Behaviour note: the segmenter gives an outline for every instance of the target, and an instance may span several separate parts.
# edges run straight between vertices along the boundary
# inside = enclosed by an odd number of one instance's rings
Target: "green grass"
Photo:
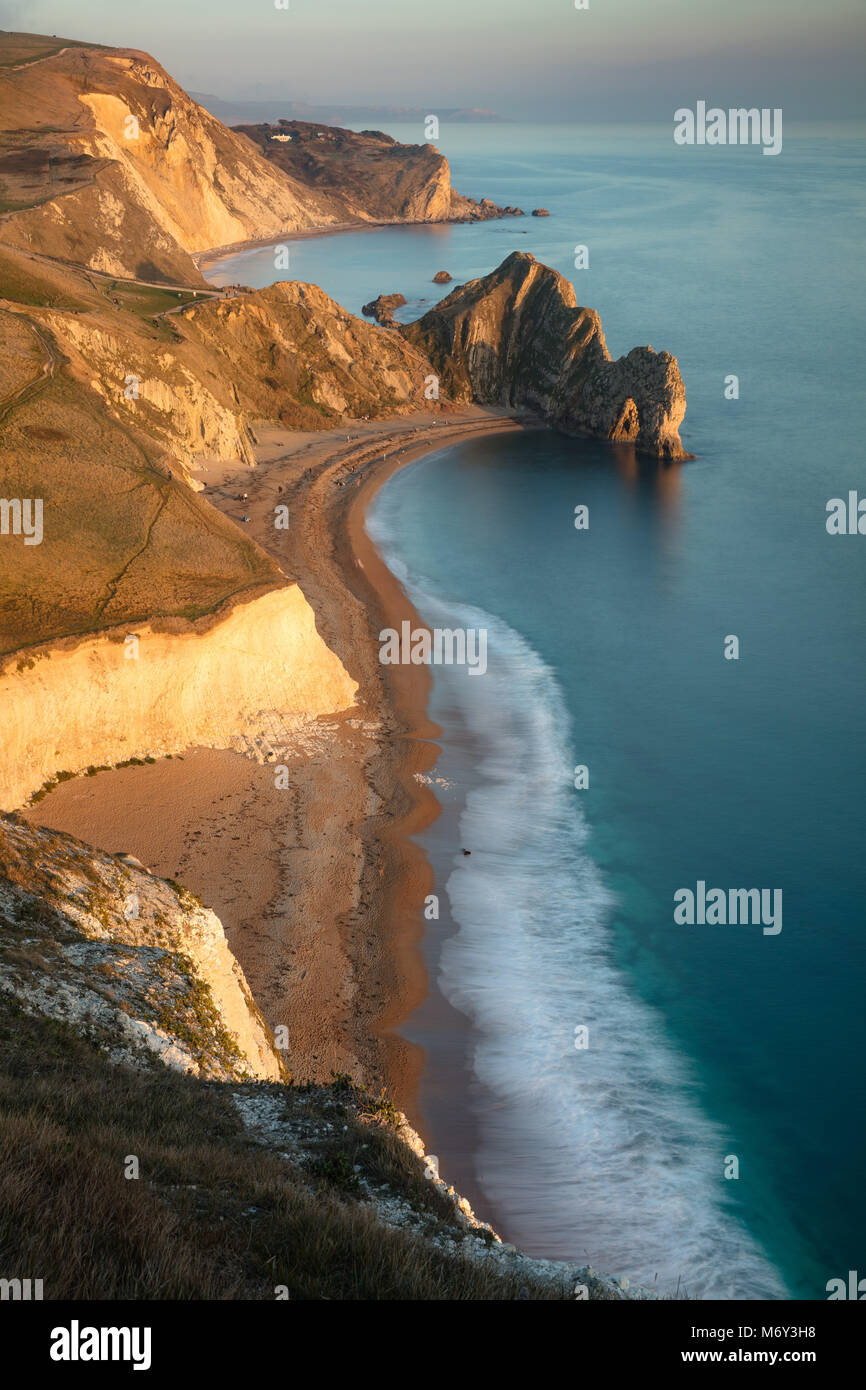
[[[241,530],[179,479],[167,479],[152,462],[165,451],[154,441],[107,412],[92,392],[62,371],[13,407],[4,421],[4,452],[0,472],[4,496],[29,496],[30,479],[38,475],[46,513],[45,540],[39,547],[4,547],[0,567],[0,656],[56,639],[138,624],[159,617],[183,616],[192,620],[209,615],[241,596],[284,585],[278,565]]]
[[[75,292],[81,289],[88,290],[79,272],[67,273],[61,268],[43,267],[37,262],[28,262],[12,249],[0,247],[0,297],[21,304],[79,311],[89,308],[88,295]],[[15,209],[4,205],[4,200],[0,196],[0,211],[10,211]]]
[[[119,307],[140,317],[146,319],[170,309],[174,309],[181,305],[202,301],[208,297],[205,293],[196,295],[193,291],[177,291],[154,286],[137,285],[133,282],[107,280],[101,288],[103,296],[115,307],[114,300],[119,300]]]
[[[17,303],[77,311],[102,309],[122,310],[146,320],[167,310],[193,303],[202,303],[214,295],[206,290],[176,290],[157,285],[141,284],[82,266],[70,265],[61,260],[49,263],[30,259],[22,250],[0,246],[0,297]],[[26,205],[4,199],[0,183],[0,211],[14,211]]]

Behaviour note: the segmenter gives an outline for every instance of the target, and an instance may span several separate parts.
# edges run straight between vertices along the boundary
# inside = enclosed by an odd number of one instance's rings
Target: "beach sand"
[[[132,853],[159,875],[176,878],[217,912],[269,1025],[288,1027],[287,1061],[296,1080],[328,1081],[332,1072],[347,1072],[377,1091],[383,1087],[414,1124],[421,1124],[416,1091],[424,1052],[395,1031],[428,993],[421,950],[424,899],[432,889],[432,873],[422,850],[409,839],[439,814],[433,792],[417,778],[435,763],[437,729],[425,714],[431,679],[427,667],[382,666],[378,660],[380,628],[424,625],[364,531],[365,508],[388,475],[423,454],[470,436],[522,427],[510,411],[464,406],[386,420],[345,422],[338,430],[312,434],[261,429],[255,470],[214,463],[197,473],[211,501],[244,527],[301,587],[316,615],[317,629],[359,685],[357,708],[319,720],[296,737],[281,760],[288,770],[288,788],[276,787],[274,767],[228,751],[198,750],[142,767],[119,769],[63,783],[25,814],[33,821],[72,833],[103,849]],[[289,505],[289,530],[275,530],[274,507]]]
[[[190,257],[202,274],[207,269],[206,277],[209,283],[222,274],[221,265],[247,253],[254,253],[270,247],[287,243],[377,229],[391,225],[404,226],[413,224],[386,222],[346,222],[289,231],[283,235],[248,239],[195,253]]]

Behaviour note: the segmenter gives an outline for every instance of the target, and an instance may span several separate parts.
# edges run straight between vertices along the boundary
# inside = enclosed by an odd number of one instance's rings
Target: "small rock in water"
[[[466,849],[463,849],[462,852],[464,856],[470,856],[472,852]]]
[[[382,294],[362,307],[362,314],[368,317],[373,317],[382,327],[397,327],[397,322],[393,316],[393,309],[403,306],[408,302],[402,293],[393,293],[391,294]]]
[[[434,283],[441,284],[447,283],[451,281],[453,277],[447,271],[441,270],[434,275],[433,280]]]

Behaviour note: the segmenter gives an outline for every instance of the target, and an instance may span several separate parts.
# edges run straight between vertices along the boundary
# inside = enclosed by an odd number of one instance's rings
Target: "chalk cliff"
[[[399,329],[409,342],[430,358],[446,392],[454,399],[526,407],[563,429],[634,444],[641,452],[672,459],[686,457],[678,434],[687,404],[676,358],[666,352],[656,353],[649,347],[636,347],[626,356],[612,362],[597,312],[577,305],[574,289],[565,278],[527,253],[514,252],[492,274],[457,287],[422,318]]]
[[[0,814],[0,991],[10,992],[27,1012],[66,1023],[91,1037],[112,1060],[140,1066],[155,1059],[176,1070],[215,1080],[282,1080],[286,1072],[240,967],[230,951],[219,919],[181,887],[154,877],[144,870],[65,835]],[[27,951],[22,951],[21,925],[25,931]]]
[[[0,809],[13,810],[60,771],[74,773],[96,766],[183,750],[192,746],[226,747],[267,743],[276,732],[353,705],[357,687],[317,632],[313,612],[297,585],[285,585],[236,606],[209,624],[143,622],[126,629],[113,629],[82,640],[70,639],[29,650],[26,659],[9,658],[0,670]]]
[[[0,176],[6,184],[7,214],[0,226],[0,237],[8,243],[81,262],[109,273],[202,284],[190,255],[208,247],[333,222],[336,214],[271,166],[245,137],[232,132],[194,102],[151,56],[134,50],[75,46],[22,65],[3,68],[0,85]]]

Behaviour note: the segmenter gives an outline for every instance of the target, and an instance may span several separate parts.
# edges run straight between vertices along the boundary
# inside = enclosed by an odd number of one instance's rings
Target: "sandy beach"
[[[454,218],[437,221],[407,222],[400,219],[371,220],[337,223],[288,231],[281,235],[248,239],[194,253],[191,258],[198,269],[203,272],[207,267],[209,283],[213,276],[219,273],[219,265],[223,261],[272,246],[351,233],[373,231],[386,227],[420,227],[461,225],[466,219]]]
[[[422,851],[408,839],[438,815],[437,799],[419,777],[435,763],[437,727],[428,720],[429,668],[380,665],[378,632],[408,618],[415,627],[424,625],[366,534],[363,517],[374,494],[394,471],[430,451],[468,437],[521,428],[521,422],[505,410],[456,407],[385,420],[346,422],[339,430],[305,434],[270,428],[259,430],[256,469],[214,463],[197,473],[210,499],[274,555],[314,608],[318,631],[359,685],[357,707],[308,726],[280,756],[288,786],[276,786],[274,765],[228,750],[196,750],[143,767],[123,768],[65,782],[27,813],[33,821],[72,833],[104,849],[132,853],[159,875],[177,878],[217,912],[269,1025],[288,1027],[288,1063],[297,1081],[328,1081],[332,1072],[346,1072],[378,1091],[382,1086],[417,1125],[417,1082],[424,1054],[395,1031],[428,993],[421,949],[424,898],[432,887],[431,870]],[[274,507],[289,505],[289,529],[274,529]]]
[[[195,253],[191,258],[201,272],[206,266],[211,273],[216,273],[219,263],[245,253],[257,251],[269,246],[366,230],[388,225],[405,225],[400,223],[372,222],[348,222],[288,231],[284,235],[249,239]]]

